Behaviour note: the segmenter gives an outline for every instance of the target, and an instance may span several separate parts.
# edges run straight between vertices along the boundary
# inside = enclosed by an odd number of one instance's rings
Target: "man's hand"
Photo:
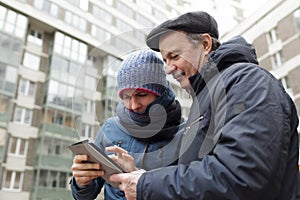
[[[111,176],[110,177],[110,181],[116,182],[120,182],[119,189],[125,192],[125,196],[127,200],[136,200],[137,194],[137,189],[136,189],[138,181],[141,176],[145,171],[146,170],[139,170],[129,173],[115,174]]]
[[[100,165],[101,164],[85,162],[88,160],[88,156],[86,155],[75,155],[73,160],[73,164],[71,168],[73,173],[73,177],[75,178],[77,184],[81,185],[79,186],[84,186],[89,184],[93,179],[104,175],[104,172],[100,170]]]

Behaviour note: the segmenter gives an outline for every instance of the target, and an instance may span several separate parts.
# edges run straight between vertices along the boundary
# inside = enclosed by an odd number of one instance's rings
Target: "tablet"
[[[98,163],[101,165],[101,170],[105,171],[104,172],[104,176],[102,176],[103,179],[113,187],[119,188],[117,186],[121,183],[111,182],[109,181],[109,177],[113,174],[123,173],[127,172],[123,169],[111,159],[109,158],[105,152],[104,152],[97,146],[93,143],[88,140],[84,140],[73,144],[69,146],[70,150],[76,155],[88,155],[88,160],[89,162]]]

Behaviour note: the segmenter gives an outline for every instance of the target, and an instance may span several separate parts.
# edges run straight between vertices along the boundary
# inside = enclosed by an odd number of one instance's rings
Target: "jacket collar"
[[[192,96],[196,96],[206,85],[215,75],[228,68],[236,63],[249,63],[258,64],[256,56],[255,50],[252,45],[248,44],[244,38],[237,36],[228,41],[223,43],[217,50],[213,51],[209,54],[207,63],[203,66],[199,72],[189,78],[191,86],[190,91],[189,91]]]

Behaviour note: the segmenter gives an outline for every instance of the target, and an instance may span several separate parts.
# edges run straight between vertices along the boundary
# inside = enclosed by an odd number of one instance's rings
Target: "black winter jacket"
[[[296,199],[296,193],[300,186],[297,182],[299,149],[297,128],[298,124],[298,118],[295,106],[291,99],[282,86],[271,74],[259,66],[256,57],[255,50],[241,37],[236,37],[224,43],[215,51],[211,52],[207,63],[199,73],[190,78],[192,87],[193,103],[181,145],[179,163],[178,165],[147,172],[142,175],[137,186],[137,199],[173,199],[179,199],[198,200],[202,199],[215,200],[221,199],[236,200],[292,200]]]

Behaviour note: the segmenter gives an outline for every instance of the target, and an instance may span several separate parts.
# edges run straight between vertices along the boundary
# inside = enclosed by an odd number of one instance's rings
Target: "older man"
[[[254,49],[241,37],[236,37],[222,44],[218,42],[218,30],[216,20],[206,12],[190,12],[165,22],[153,29],[147,37],[147,45],[152,49],[160,52],[166,64],[166,72],[172,75],[180,83],[181,87],[187,90],[193,98],[193,102],[186,127],[186,131],[182,139],[178,165],[145,172],[139,171],[132,173],[115,175],[111,176],[111,180],[123,182],[119,188],[125,192],[127,199],[214,199],[246,200],[261,199],[297,199],[296,194],[300,187],[296,179],[299,175],[298,168],[298,117],[294,104],[278,80],[265,70],[259,66]]]

